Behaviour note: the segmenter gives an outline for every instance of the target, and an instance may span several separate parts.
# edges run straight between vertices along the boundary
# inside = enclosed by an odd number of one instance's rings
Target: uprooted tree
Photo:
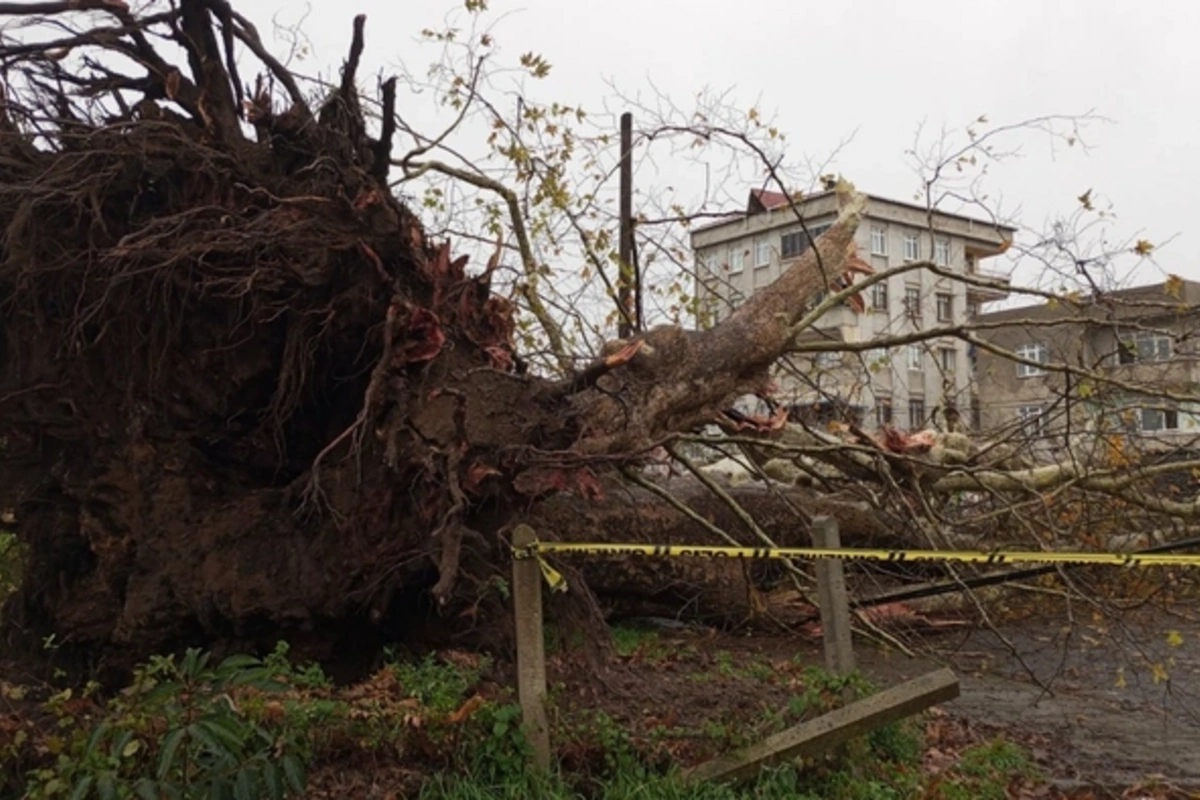
[[[190,642],[268,643],[280,635],[339,645],[478,628],[502,635],[506,533],[520,520],[555,538],[803,544],[812,514],[832,514],[849,542],[936,543],[953,493],[975,488],[1031,526],[1023,497],[1054,484],[1126,500],[1138,488],[1109,471],[1086,480],[1069,465],[1034,468],[970,443],[948,460],[940,443],[886,445],[854,431],[847,437],[732,410],[741,395],[769,396],[771,370],[824,311],[878,278],[854,254],[863,196],[841,183],[838,220],[780,279],[706,331],[665,324],[605,345],[577,367],[560,323],[539,296],[538,273],[514,194],[478,174],[418,158],[438,145],[427,136],[403,159],[392,153],[398,118],[395,80],[382,83],[377,126],[355,79],[364,44],[364,18],[357,18],[341,80],[315,102],[264,45],[253,25],[223,0],[183,0],[163,11],[133,12],[118,0],[0,4],[0,14],[48,19],[57,34],[31,43],[3,41],[4,93],[0,107],[0,218],[4,231],[0,281],[0,510],[10,509],[29,555],[26,579],[3,617],[13,643],[52,634],[73,647],[123,660]],[[394,195],[388,179],[398,167],[407,176],[433,171],[497,193],[516,241],[476,270]],[[729,614],[723,579],[741,592],[741,568],[595,565],[567,570],[575,599],[553,607],[596,614],[592,592],[651,600],[715,587],[702,613]],[[697,443],[735,448],[755,469],[786,461],[811,478],[730,486],[702,472],[660,482],[641,469],[668,451],[690,469],[683,447]],[[551,357],[533,360],[518,344],[518,318],[532,319]],[[508,296],[494,286],[510,251],[524,264]],[[235,55],[253,54],[263,71],[250,88]],[[998,510],[979,524],[981,533],[998,529]]]

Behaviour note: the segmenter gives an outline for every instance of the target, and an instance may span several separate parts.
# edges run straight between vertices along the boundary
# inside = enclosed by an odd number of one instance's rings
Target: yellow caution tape
[[[562,592],[567,591],[568,587],[567,583],[562,574],[549,565],[547,561],[538,554],[534,552],[533,557],[537,559],[541,571],[551,591]]]
[[[535,542],[527,546],[514,548],[514,558],[537,558],[553,589],[555,583],[549,579],[552,572],[565,585],[562,577],[546,564],[542,556],[547,554],[620,556],[733,558],[742,559],[829,559],[907,562],[923,561],[977,563],[990,565],[1027,563],[1092,564],[1128,567],[1177,566],[1200,567],[1200,554],[1070,552],[1058,551],[1001,551],[911,550],[860,549],[844,548],[763,548],[704,546],[692,546],[559,542]]]

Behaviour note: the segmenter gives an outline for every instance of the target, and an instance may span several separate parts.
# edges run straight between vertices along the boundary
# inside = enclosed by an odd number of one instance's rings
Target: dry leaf
[[[448,721],[451,724],[460,724],[469,718],[483,705],[484,701],[480,695],[476,694],[463,703],[462,706],[449,716]]]

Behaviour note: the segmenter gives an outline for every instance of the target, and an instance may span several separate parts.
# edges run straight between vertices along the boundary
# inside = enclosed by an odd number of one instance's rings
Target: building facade
[[[977,355],[976,379],[979,395],[987,399],[981,410],[984,430],[1025,437],[1050,450],[1061,449],[1071,436],[1116,431],[1151,448],[1189,446],[1200,433],[1200,282],[1175,280],[1083,298],[1071,303],[1052,302],[982,314],[976,319],[977,335],[996,350],[981,347]],[[1061,366],[1077,367],[1077,374],[1068,374]]]
[[[952,406],[962,413],[971,403],[970,359],[964,341],[948,336],[906,346],[790,356],[779,363],[777,374],[781,399],[799,415],[821,418],[845,417],[871,429],[885,423],[915,430],[935,421],[939,410]],[[753,190],[745,213],[693,230],[691,242],[696,262],[696,290],[699,326],[705,327],[723,320],[749,296],[775,281],[810,246],[804,228],[815,238],[832,224],[838,213],[836,193],[828,191],[792,203],[782,194]],[[919,206],[869,195],[865,216],[856,236],[858,255],[878,272],[908,263],[930,262],[951,273],[1002,278],[983,269],[981,262],[1006,250],[1015,229],[970,217],[929,211]],[[866,344],[877,339],[962,324],[975,316],[983,303],[1005,298],[1006,291],[968,285],[921,267],[893,276],[863,291],[864,311],[860,313],[847,304],[830,309],[800,341]]]

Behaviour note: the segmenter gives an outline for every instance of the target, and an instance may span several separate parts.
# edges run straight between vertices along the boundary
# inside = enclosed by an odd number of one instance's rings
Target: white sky
[[[1193,195],[1200,182],[1200,157],[1193,143],[1200,129],[1200,4],[1193,0],[1151,0],[1139,3],[1013,0],[964,3],[945,0],[803,4],[773,0],[751,2],[609,0],[603,4],[549,0],[492,0],[488,19],[504,16],[493,30],[505,57],[536,50],[554,66],[549,79],[536,83],[536,94],[599,111],[609,93],[606,77],[631,95],[654,84],[685,105],[698,90],[731,88],[747,108],[756,104],[787,133],[795,154],[822,159],[848,137],[853,137],[831,166],[868,192],[905,199],[919,186],[904,151],[912,146],[918,125],[958,128],[983,113],[997,124],[1043,115],[1094,112],[1112,121],[1091,124],[1084,135],[1091,151],[1052,149],[1046,138],[1027,132],[1004,142],[1023,149],[1022,158],[993,167],[986,188],[1009,211],[1019,206],[1021,223],[1040,231],[1052,216],[1071,212],[1085,189],[1112,202],[1118,216],[1110,237],[1118,242],[1135,235],[1157,243],[1176,237],[1138,276],[1138,282],[1160,279],[1165,270],[1200,280],[1194,224],[1200,209]],[[438,27],[459,2],[403,3],[363,1],[313,4],[302,27],[314,46],[314,57],[299,68],[335,70],[344,56],[352,15],[368,14],[366,64],[373,70],[403,61],[411,70],[423,69],[430,54],[413,40],[422,27]],[[307,7],[275,0],[243,0],[237,5],[266,32],[275,13],[284,21],[299,19]],[[681,163],[671,181],[684,186],[701,179],[692,165]]]
[[[1053,215],[1071,213],[1085,189],[1113,203],[1118,217],[1109,235],[1118,242],[1137,235],[1158,243],[1177,237],[1137,274],[1137,282],[1160,280],[1167,271],[1200,280],[1200,259],[1195,258],[1200,156],[1194,143],[1200,131],[1200,1],[1150,0],[1134,4],[1100,0],[1017,0],[824,3],[615,0],[588,3],[559,0],[491,0],[488,20],[500,18],[493,32],[508,62],[532,49],[554,65],[550,77],[532,87],[540,100],[554,99],[601,111],[610,79],[629,95],[648,88],[650,80],[685,106],[700,89],[732,89],[746,108],[756,104],[788,134],[794,160],[805,154],[820,159],[854,136],[831,166],[867,192],[909,200],[918,184],[905,154],[921,122],[929,131],[962,125],[984,113],[996,124],[1042,115],[1096,113],[1112,121],[1091,124],[1084,135],[1092,150],[1052,148],[1046,138],[1029,132],[1003,143],[1023,146],[1022,158],[993,167],[986,188],[1009,212],[1019,205],[1022,224],[1041,231]],[[366,74],[402,61],[413,71],[423,70],[433,54],[414,41],[421,27],[438,27],[462,2],[397,3],[391,0],[318,1],[309,6],[276,0],[241,0],[235,4],[268,35],[273,14],[286,23],[308,14],[302,28],[314,46],[313,56],[297,68],[334,74],[345,54],[353,14],[367,13]],[[677,186],[696,186],[703,176],[683,161],[664,175]],[[740,202],[745,193],[741,187],[727,187]]]

